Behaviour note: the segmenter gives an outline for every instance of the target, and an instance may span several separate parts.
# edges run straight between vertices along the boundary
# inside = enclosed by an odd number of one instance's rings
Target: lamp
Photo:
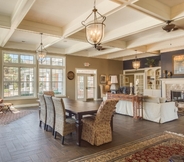
[[[100,42],[104,36],[104,30],[105,24],[103,22],[105,21],[106,17],[100,14],[96,8],[95,6],[96,4],[96,0],[94,0],[94,9],[93,9],[91,14],[83,21],[81,22],[84,27],[85,25],[86,38],[88,42],[96,47]],[[93,13],[94,14],[93,18],[94,18],[92,22],[90,22],[86,23],[86,22],[90,17]]]
[[[47,52],[46,49],[45,50],[42,42],[42,34],[44,33],[40,33],[41,35],[41,41],[40,45],[37,49],[36,51],[37,55],[37,57],[38,61],[42,63],[43,62],[45,61]]]
[[[117,82],[118,84],[117,76],[111,76],[111,88],[110,86],[111,93],[116,93],[116,92],[118,89]]]
[[[137,60],[137,56],[136,54],[135,59],[133,62],[132,60],[132,64],[133,68],[137,70],[140,66],[140,62],[141,61]]]

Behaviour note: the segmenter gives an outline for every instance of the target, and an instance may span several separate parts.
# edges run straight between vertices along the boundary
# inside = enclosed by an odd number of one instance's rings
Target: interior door
[[[95,92],[95,82],[94,78],[95,80],[94,75],[87,75],[86,77],[87,81],[86,92],[87,90],[86,96],[86,100],[94,100]]]
[[[77,77],[77,100],[87,101],[88,100],[94,100],[95,92],[95,79],[94,75],[88,74],[78,74]]]

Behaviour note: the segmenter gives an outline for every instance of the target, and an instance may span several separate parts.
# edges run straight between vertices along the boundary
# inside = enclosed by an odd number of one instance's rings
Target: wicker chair
[[[55,96],[54,91],[43,91],[44,96],[45,95],[48,95]]]
[[[45,101],[46,101],[47,111],[47,123],[46,130],[48,130],[48,126],[50,126],[52,129],[52,133],[54,136],[55,126],[55,108],[53,103],[52,96],[50,95],[44,95]]]
[[[57,133],[59,133],[62,137],[62,144],[64,144],[64,136],[73,132],[76,131],[75,122],[76,121],[72,118],[66,118],[65,113],[65,107],[63,101],[63,99],[61,98],[52,97],[55,108],[56,113],[55,128],[54,138],[56,138]]]
[[[40,110],[39,114],[40,122],[39,126],[41,127],[42,121],[44,124],[44,131],[46,129],[47,121],[47,108],[44,96],[43,94],[38,94],[39,101],[40,105]]]
[[[115,106],[118,101],[119,100],[113,99],[109,100],[107,100],[102,102],[97,112],[96,116],[83,118],[82,120],[83,122],[82,134],[81,138],[86,141],[90,143],[91,145],[95,145],[98,146],[112,141],[112,136],[111,119],[115,109]]]

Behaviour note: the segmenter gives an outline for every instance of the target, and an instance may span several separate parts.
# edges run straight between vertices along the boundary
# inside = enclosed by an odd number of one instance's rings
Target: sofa
[[[163,123],[177,119],[178,119],[178,115],[177,113],[178,109],[175,105],[175,102],[167,102],[165,98],[163,98],[147,96],[147,97],[144,98],[143,105],[143,119],[159,123]],[[133,116],[133,104],[131,101],[119,100],[119,101],[116,105],[116,113],[131,116]]]

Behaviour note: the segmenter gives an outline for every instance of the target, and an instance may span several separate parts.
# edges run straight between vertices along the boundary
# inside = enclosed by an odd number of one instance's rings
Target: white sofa
[[[149,96],[145,98],[143,104],[143,119],[159,123],[163,123],[177,119],[178,119],[178,115],[177,113],[178,109],[175,105],[175,102],[166,102],[166,100],[165,98],[153,97],[149,97]],[[133,103],[130,101],[120,100],[116,105],[116,113],[117,113],[125,115],[133,116]]]

